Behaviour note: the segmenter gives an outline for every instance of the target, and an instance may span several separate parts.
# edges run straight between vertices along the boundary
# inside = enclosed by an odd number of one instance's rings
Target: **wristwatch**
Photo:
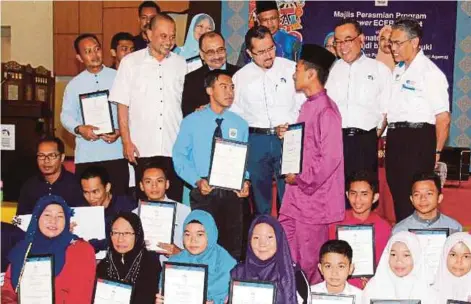
[[[76,126],[74,129],[74,133],[78,135],[79,133],[80,135],[79,130],[80,125]]]
[[[436,154],[441,154],[442,151],[440,150],[436,150]]]

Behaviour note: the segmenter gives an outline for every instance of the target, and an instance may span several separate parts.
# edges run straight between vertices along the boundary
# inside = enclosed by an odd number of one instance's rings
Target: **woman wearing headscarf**
[[[230,276],[230,271],[236,264],[235,260],[224,248],[217,244],[218,236],[218,230],[215,222],[212,216],[207,212],[200,210],[193,210],[184,221],[184,233],[183,240],[185,249],[179,254],[170,257],[168,262],[175,262],[208,265],[208,271],[207,303],[216,304],[223,304],[227,297],[229,288]],[[164,303],[164,297],[158,294],[154,303],[159,304]],[[199,235],[203,230],[205,235]]]
[[[391,26],[387,25],[382,28],[379,33],[378,38],[378,45],[379,45],[376,59],[379,61],[383,62],[392,72],[396,64],[393,57],[389,43],[389,41],[391,34],[392,30]]]
[[[73,211],[61,196],[49,195],[39,199],[35,205],[30,223],[27,230],[25,239],[17,244],[9,254],[10,265],[7,270],[1,293],[2,303],[18,303],[17,288],[21,281],[21,277],[26,258],[33,255],[52,255],[54,263],[54,291],[55,303],[91,303],[94,284],[96,266],[94,249],[89,243],[79,238],[69,231],[70,221]]]
[[[471,302],[471,235],[465,232],[460,232],[450,235],[445,243],[437,274],[434,282],[432,288],[436,294],[437,304],[446,304],[448,300],[454,300],[458,301]]]
[[[308,299],[309,295],[309,286],[305,278],[300,269],[295,269],[287,239],[281,224],[274,218],[268,215],[262,215],[254,219],[249,230],[249,234],[246,260],[235,267],[231,272],[231,279],[244,280],[269,281],[275,283],[276,289],[276,304],[293,303],[311,303]]]
[[[404,231],[396,234],[391,237],[382,255],[374,276],[367,284],[364,290],[362,300],[364,304],[370,304],[370,299],[385,299],[394,300],[398,299],[407,300],[421,300],[422,304],[434,303],[429,295],[430,290],[425,273],[424,264],[424,259],[421,246],[418,238],[412,233]]]
[[[334,44],[335,36],[334,38],[335,33],[333,32],[331,32],[327,34],[324,40],[324,47],[334,55],[337,57],[338,57],[336,50],[335,46],[334,48]]]
[[[108,249],[106,258],[101,261],[97,267],[97,277],[100,278],[124,282],[133,285],[134,289],[131,304],[147,304],[154,303],[155,299],[155,295],[158,291],[158,280],[161,270],[161,265],[157,254],[146,249],[143,228],[139,216],[130,212],[121,212],[116,215],[112,222],[110,235],[108,236],[110,245]]]

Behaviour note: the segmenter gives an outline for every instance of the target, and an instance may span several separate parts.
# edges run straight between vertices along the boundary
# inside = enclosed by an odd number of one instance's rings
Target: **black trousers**
[[[393,197],[396,218],[398,222],[412,214],[414,210],[414,208],[410,200],[413,176],[418,173],[427,172],[433,172],[435,163],[436,133],[434,125],[426,124],[421,128],[402,128],[388,129],[386,147],[386,157],[385,161],[387,180],[389,186]]]
[[[123,158],[123,159],[104,161],[84,163],[75,164],[75,174],[79,180],[81,175],[89,166],[98,166],[103,167],[107,170],[110,180],[112,186],[111,190],[113,194],[118,195],[128,195],[129,181],[129,174],[128,161]]]
[[[247,199],[238,197],[234,192],[220,189],[213,189],[209,195],[202,195],[197,187],[190,192],[191,210],[203,210],[211,214],[215,220],[219,233],[218,243],[223,247],[238,261],[243,260],[245,256],[248,234],[248,230],[250,222],[248,203]]]
[[[177,174],[174,169],[173,162],[171,157],[160,156],[156,156],[152,157],[141,157],[136,159],[138,164],[137,166],[134,166],[135,171],[136,193],[137,198],[144,200],[148,199],[140,188],[139,184],[141,180],[143,174],[143,170],[147,164],[152,163],[156,164],[162,168],[166,171],[167,179],[170,183],[170,186],[166,193],[169,198],[174,200],[180,202],[182,201],[183,191],[183,181]]]

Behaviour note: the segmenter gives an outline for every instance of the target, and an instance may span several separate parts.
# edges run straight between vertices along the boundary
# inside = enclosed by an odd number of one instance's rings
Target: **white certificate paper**
[[[444,245],[449,234],[448,229],[410,229],[409,231],[413,233],[418,237],[423,251],[423,255],[426,266],[427,276],[430,280],[434,279],[436,274]]]
[[[375,255],[374,232],[374,225],[337,225],[337,239],[347,241],[352,248],[353,252],[353,263],[356,267],[351,277],[370,277],[374,275],[375,271]]]
[[[295,174],[299,174],[302,170],[303,149],[304,127],[304,123],[300,123],[298,124],[290,125],[284,135],[283,138],[282,156],[281,163],[281,175],[285,175],[290,173]]]
[[[53,264],[53,260],[52,256],[39,256],[37,257],[33,257],[27,258],[21,278],[19,289],[19,303],[50,304],[54,303]]]
[[[129,304],[131,301],[132,292],[133,290],[132,285],[108,280],[101,279],[97,279],[95,291],[94,296],[93,304]]]
[[[246,169],[248,148],[248,144],[224,139],[216,138],[214,141],[209,176],[209,185],[212,186],[224,189],[233,190],[242,190]]]
[[[82,94],[79,96],[84,124],[94,126],[99,129],[93,132],[98,135],[102,134],[113,133],[114,131],[111,108],[110,104],[108,100],[108,90],[104,91],[100,91],[86,94]]]
[[[412,299],[404,300],[400,299],[396,300],[386,299],[388,300],[378,299],[371,299],[371,304],[421,304],[421,300],[416,300]]]
[[[315,292],[311,293],[311,303],[314,304],[354,304],[355,300],[355,296],[353,295],[336,295],[320,293],[313,293]]]
[[[244,281],[232,280],[231,285],[229,300],[229,304],[275,304],[275,297],[276,293],[274,284],[268,282]]]
[[[175,225],[176,207],[176,203],[170,202],[152,202],[140,201],[138,214],[141,219],[145,237],[149,244],[148,250],[159,251],[166,251],[162,248],[158,247],[158,242],[172,244],[173,242],[173,234]]]
[[[207,265],[201,265],[177,263],[164,262],[163,285],[163,295],[166,303],[179,304],[205,304],[206,300],[207,282]]]

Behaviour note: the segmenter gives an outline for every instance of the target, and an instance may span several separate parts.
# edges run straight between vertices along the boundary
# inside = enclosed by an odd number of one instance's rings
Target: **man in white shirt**
[[[331,69],[326,86],[328,94],[338,106],[342,117],[344,164],[346,180],[354,172],[364,170],[376,173],[378,169],[377,140],[385,128],[385,119],[386,105],[390,97],[392,76],[390,70],[382,62],[369,58],[361,52],[365,37],[358,22],[353,19],[343,19],[335,28],[334,45],[340,58]],[[351,208],[347,201],[346,208]]]
[[[183,183],[174,170],[171,156],[172,150],[179,128],[182,119],[181,102],[184,79],[186,72],[186,63],[184,58],[171,52],[175,42],[176,25],[172,18],[164,14],[159,14],[153,18],[147,31],[147,36],[150,42],[147,48],[128,55],[122,59],[109,99],[118,103],[118,116],[124,151],[124,155],[129,162],[136,165],[136,181],[141,180],[142,172],[142,166],[149,162],[157,163],[168,172],[168,179],[170,180],[169,197],[181,202]],[[138,197],[144,198],[139,188]]]
[[[390,42],[393,55],[398,64],[393,72],[393,81],[391,98],[387,108],[388,123],[388,132],[386,150],[386,167],[387,179],[393,198],[396,217],[398,222],[412,214],[415,209],[409,200],[413,176],[420,172],[431,172],[439,159],[441,151],[448,136],[450,123],[448,83],[445,75],[430,59],[426,57],[420,47],[422,35],[422,28],[416,19],[398,19],[392,27]]]
[[[252,58],[252,62],[246,65],[233,76],[233,80],[235,87],[235,98],[231,110],[238,114],[249,123],[249,144],[248,169],[251,175],[251,180],[257,214],[270,214],[272,198],[272,181],[274,177],[277,181],[278,197],[280,201],[284,192],[285,184],[283,179],[280,175],[281,141],[276,134],[276,127],[286,123],[294,123],[298,117],[300,108],[305,99],[303,93],[296,93],[292,76],[295,71],[295,62],[281,57],[275,57],[276,47],[269,29],[263,26],[255,26],[246,33],[245,40],[248,55]]]

